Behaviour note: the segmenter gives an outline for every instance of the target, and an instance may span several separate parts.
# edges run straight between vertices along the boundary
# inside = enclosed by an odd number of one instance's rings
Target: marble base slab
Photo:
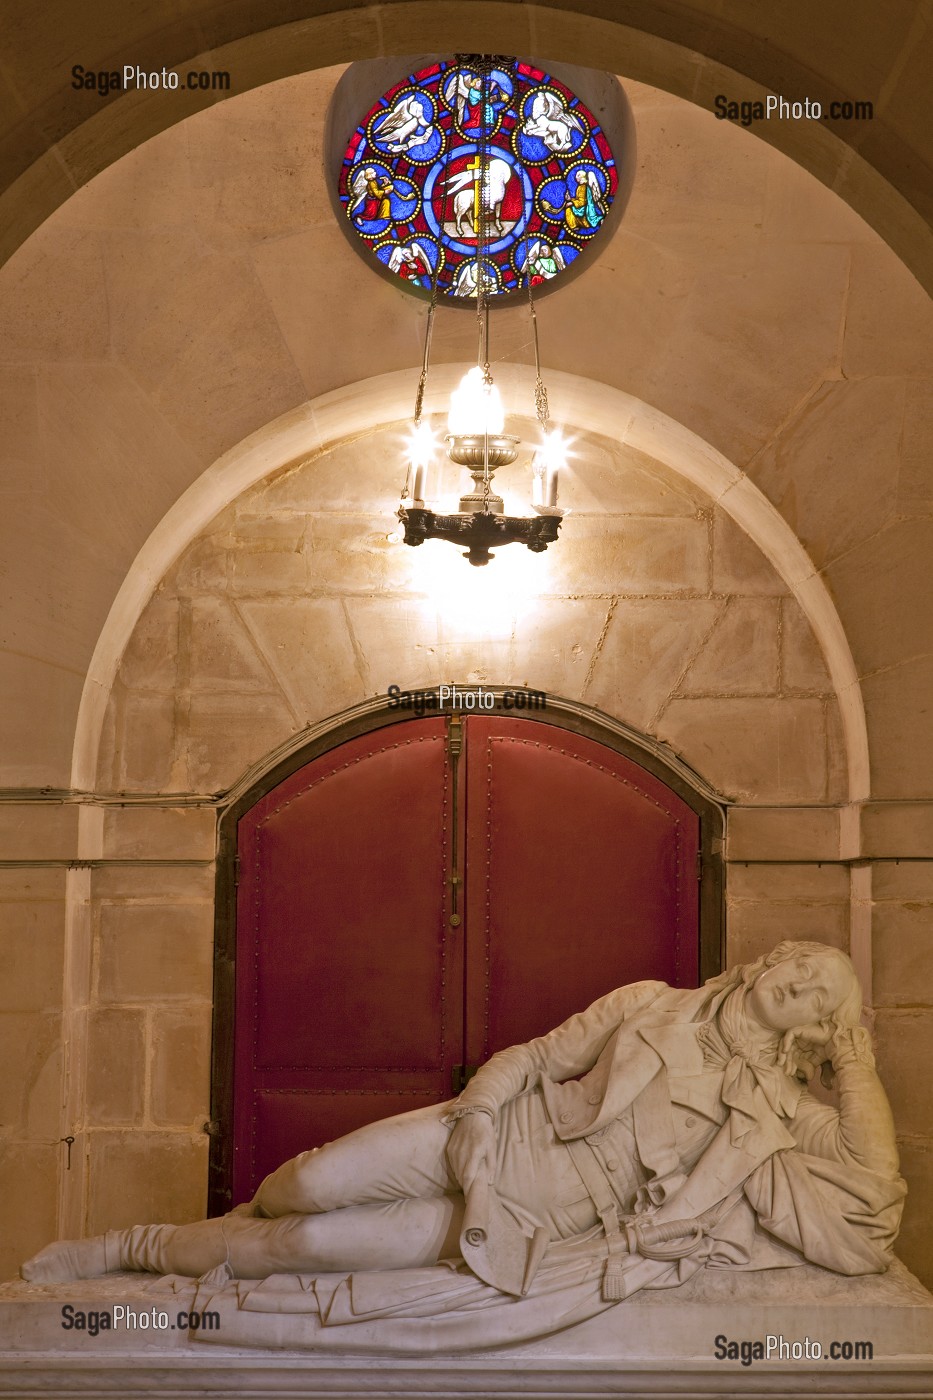
[[[166,1312],[172,1320],[194,1303],[194,1286],[133,1273],[59,1286],[0,1284],[0,1397],[134,1397],[278,1396],[349,1400],[376,1397],[589,1397],[628,1396],[713,1397],[749,1396],[916,1397],[933,1395],[933,1298],[899,1262],[885,1276],[849,1279],[810,1266],[764,1273],[712,1272],[698,1275],[680,1289],[642,1293],[599,1316],[539,1342],[456,1355],[384,1357],[238,1347],[193,1341],[186,1330],[140,1328],[139,1315]],[[819,1342],[824,1354],[819,1360],[757,1360],[748,1365],[716,1357],[716,1337],[762,1343],[771,1334],[789,1343]],[[136,1313],[137,1325],[90,1331],[61,1325],[81,1312],[111,1315],[121,1306]],[[871,1342],[873,1359],[830,1359],[826,1353],[832,1343]]]

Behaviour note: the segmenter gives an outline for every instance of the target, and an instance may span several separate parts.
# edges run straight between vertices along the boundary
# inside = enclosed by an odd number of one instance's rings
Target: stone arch
[[[329,394],[272,423],[220,459],[189,488],[156,528],[128,571],[97,644],[84,687],[75,736],[71,782],[76,789],[91,790],[97,785],[97,761],[107,702],[123,653],[143,610],[166,571],[204,527],[237,497],[281,466],[316,457],[340,443],[385,424],[403,423],[410,409],[411,375],[396,371]],[[567,426],[600,434],[660,462],[724,511],[764,554],[799,605],[819,643],[839,706],[847,771],[844,797],[851,802],[867,796],[869,779],[867,733],[858,680],[844,631],[825,585],[788,525],[745,474],[694,434],[626,394],[567,374],[552,375]],[[519,366],[503,366],[497,378],[513,411],[534,400],[531,371]],[[440,413],[463,366],[446,366],[433,373],[426,408]]]
[[[839,41],[840,15],[832,8],[780,42],[777,34],[756,32],[751,19],[711,17],[706,4],[695,0],[676,21],[646,2],[630,6],[623,23],[596,0],[540,6],[505,0],[486,0],[469,8],[443,0],[367,5],[361,0],[345,0],[327,13],[308,15],[300,4],[280,6],[278,26],[245,32],[237,12],[223,19],[194,6],[158,35],[136,32],[131,39],[141,60],[176,67],[203,57],[205,66],[235,73],[239,92],[309,69],[383,55],[489,46],[606,69],[658,86],[710,108],[717,92],[757,100],[779,89],[790,98],[814,97],[814,56],[832,55],[817,78],[824,98],[875,98],[879,110],[868,139],[857,123],[850,137],[833,134],[825,122],[768,122],[756,132],[787,153],[853,206],[881,235],[927,287],[933,279],[933,237],[924,214],[914,165],[925,157],[910,145],[923,143],[911,125],[912,83],[923,92],[923,64],[917,60],[924,22],[908,5],[890,26],[889,50],[869,77]],[[88,110],[88,93],[72,93],[64,79],[21,127],[30,137],[17,143],[23,155],[9,163],[10,184],[0,202],[7,232],[0,254],[5,258],[65,199],[95,174],[151,136],[216,100],[215,93],[150,91],[128,93]],[[86,34],[87,66],[110,67],[109,40],[101,33],[98,50]],[[52,146],[45,134],[51,126],[62,134]],[[890,121],[885,110],[900,86]]]

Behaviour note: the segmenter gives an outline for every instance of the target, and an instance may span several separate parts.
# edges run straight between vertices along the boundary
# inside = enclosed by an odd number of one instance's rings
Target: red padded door
[[[615,987],[652,977],[680,986],[695,986],[698,972],[698,815],[663,783],[614,750],[560,728],[527,720],[476,716],[465,723],[467,764],[466,933],[466,1059],[475,1065],[500,1048],[540,1035]]]
[[[430,718],[418,724],[400,723],[348,742],[300,769],[244,815],[238,826],[237,970],[234,1117],[234,1203],[250,1197],[263,1177],[285,1159],[377,1118],[442,1100],[450,1095],[451,1067],[462,1055],[462,938],[450,938],[445,906],[450,779],[444,718]]]

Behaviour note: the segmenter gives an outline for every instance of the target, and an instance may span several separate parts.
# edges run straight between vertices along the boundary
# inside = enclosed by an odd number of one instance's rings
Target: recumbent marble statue
[[[862,993],[848,957],[816,942],[783,942],[766,956],[685,991],[649,980],[615,990],[543,1037],[493,1055],[454,1101],[377,1122],[287,1162],[263,1181],[253,1201],[224,1217],[182,1226],[147,1225],[48,1246],[22,1267],[24,1279],[59,1283],[122,1269],[255,1280],[277,1275],[348,1275],[369,1280],[354,1296],[353,1318],[428,1317],[509,1302],[528,1311],[523,1335],[542,1335],[559,1298],[563,1326],[648,1287],[674,1287],[703,1267],[759,1269],[813,1263],[849,1276],[884,1271],[891,1260],[906,1188],[899,1174],[892,1117],[860,1018]],[[817,1071],[837,1088],[838,1108],[819,1102],[806,1085]]]

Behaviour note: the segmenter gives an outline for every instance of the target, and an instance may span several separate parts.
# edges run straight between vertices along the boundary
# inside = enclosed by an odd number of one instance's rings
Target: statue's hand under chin
[[[822,1066],[830,1061],[834,1029],[832,1023],[825,1021],[794,1028],[786,1032],[781,1043],[781,1054],[794,1068],[794,1072],[803,1073],[809,1082]],[[823,1075],[824,1083],[827,1076]]]

